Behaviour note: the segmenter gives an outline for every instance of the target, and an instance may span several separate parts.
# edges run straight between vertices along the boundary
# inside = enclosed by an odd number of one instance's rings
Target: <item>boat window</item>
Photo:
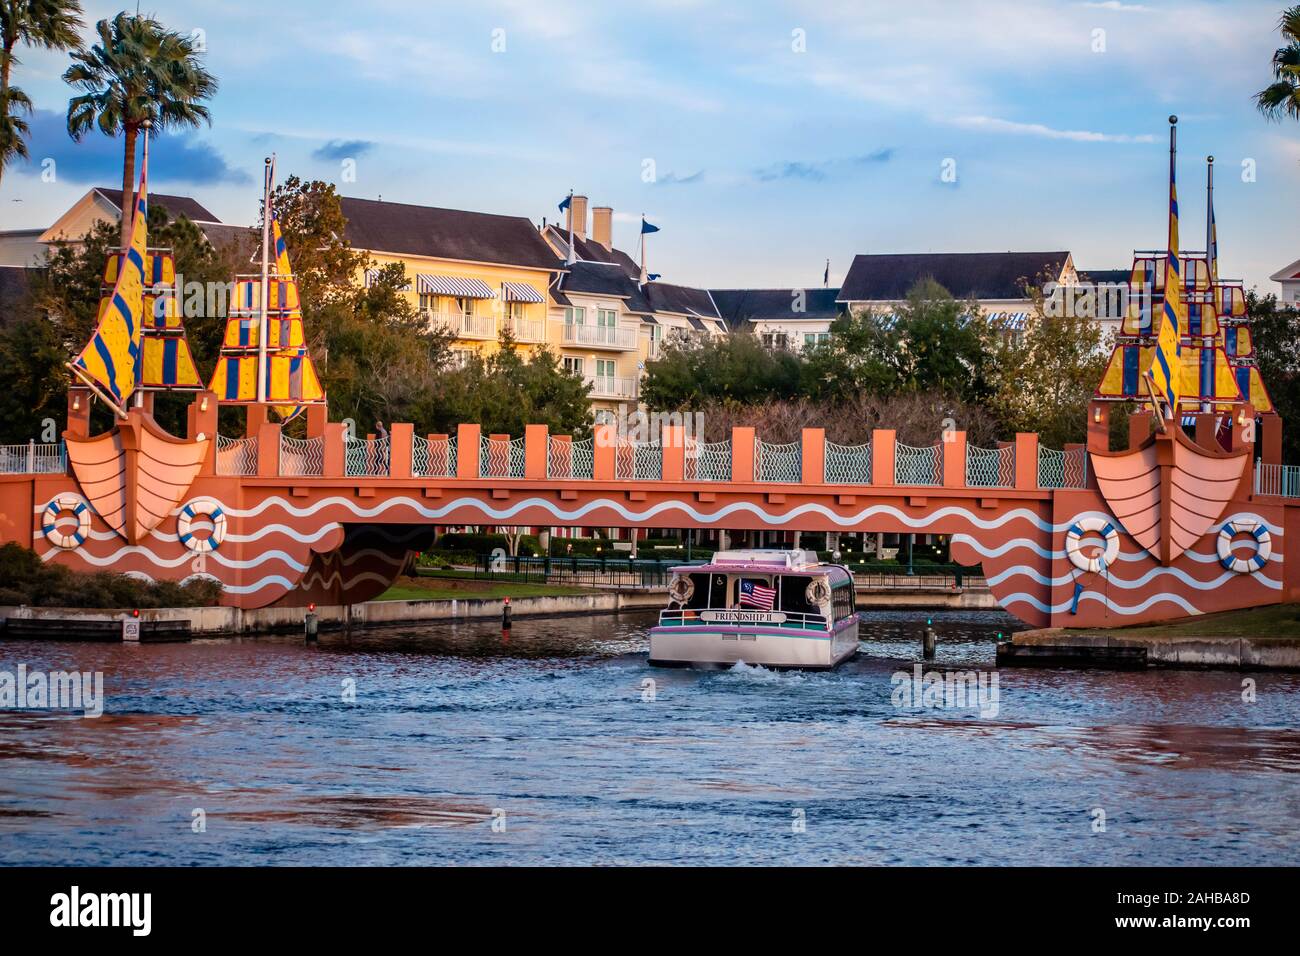
[[[682,606],[687,609],[705,609],[715,605],[710,604],[710,591],[711,577],[717,579],[712,582],[717,594],[725,594],[726,581],[725,576],[711,576],[706,573],[691,573],[689,578],[694,586],[693,594]]]
[[[832,591],[833,614],[836,622],[854,614],[856,608],[855,591],[851,581],[835,582]]]
[[[781,577],[779,585],[780,601],[780,610],[788,613],[811,614],[821,614],[821,608],[807,599],[807,590],[814,577],[804,575],[787,575]]]

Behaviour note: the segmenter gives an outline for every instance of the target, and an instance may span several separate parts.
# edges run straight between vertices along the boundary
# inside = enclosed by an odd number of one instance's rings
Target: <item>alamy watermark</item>
[[[15,672],[0,669],[0,709],[31,709],[81,711],[84,718],[98,718],[103,714],[103,672],[29,671],[25,664],[19,664]]]
[[[985,671],[947,672],[925,670],[922,664],[916,663],[910,673],[906,671],[895,672],[891,678],[892,686],[891,701],[894,707],[901,709],[923,708],[946,709],[977,709],[981,717],[994,718],[998,715],[1000,698],[998,672]]]

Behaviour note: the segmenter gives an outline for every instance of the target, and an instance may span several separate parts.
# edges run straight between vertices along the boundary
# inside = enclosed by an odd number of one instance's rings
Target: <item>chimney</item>
[[[587,234],[587,220],[588,200],[587,196],[574,195],[567,211],[570,218],[571,227],[574,234],[581,239],[585,239]]]
[[[592,238],[598,243],[604,246],[607,250],[612,249],[612,207],[592,207]]]

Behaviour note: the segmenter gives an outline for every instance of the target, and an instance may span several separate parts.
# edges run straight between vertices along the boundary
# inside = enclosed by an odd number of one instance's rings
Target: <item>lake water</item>
[[[0,863],[153,864],[1291,864],[1300,858],[1300,675],[1235,672],[1000,670],[996,712],[894,706],[895,674],[919,661],[920,614],[866,614],[861,655],[834,673],[775,673],[743,665],[726,671],[663,670],[646,665],[648,614],[517,621],[507,640],[495,624],[437,625],[324,635],[318,645],[275,637],[162,645],[0,643],[0,671],[102,670],[108,703],[98,720],[51,712],[0,711]],[[936,613],[938,671],[992,671],[995,632],[1014,625],[1001,613]],[[1255,680],[1255,702],[1242,701],[1246,676]]]

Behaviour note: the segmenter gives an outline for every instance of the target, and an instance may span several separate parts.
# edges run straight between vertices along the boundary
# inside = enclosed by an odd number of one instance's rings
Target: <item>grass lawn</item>
[[[1283,604],[1258,608],[1224,612],[1201,616],[1188,620],[1103,630],[1091,629],[1067,629],[1066,634],[1105,634],[1118,637],[1236,637],[1274,638],[1286,640],[1300,640],[1300,604]]]
[[[464,572],[443,571],[420,575],[416,578],[402,577],[376,600],[400,600],[497,599],[505,597],[518,598],[542,596],[557,596],[595,593],[592,589],[579,587],[478,579],[456,575]]]

